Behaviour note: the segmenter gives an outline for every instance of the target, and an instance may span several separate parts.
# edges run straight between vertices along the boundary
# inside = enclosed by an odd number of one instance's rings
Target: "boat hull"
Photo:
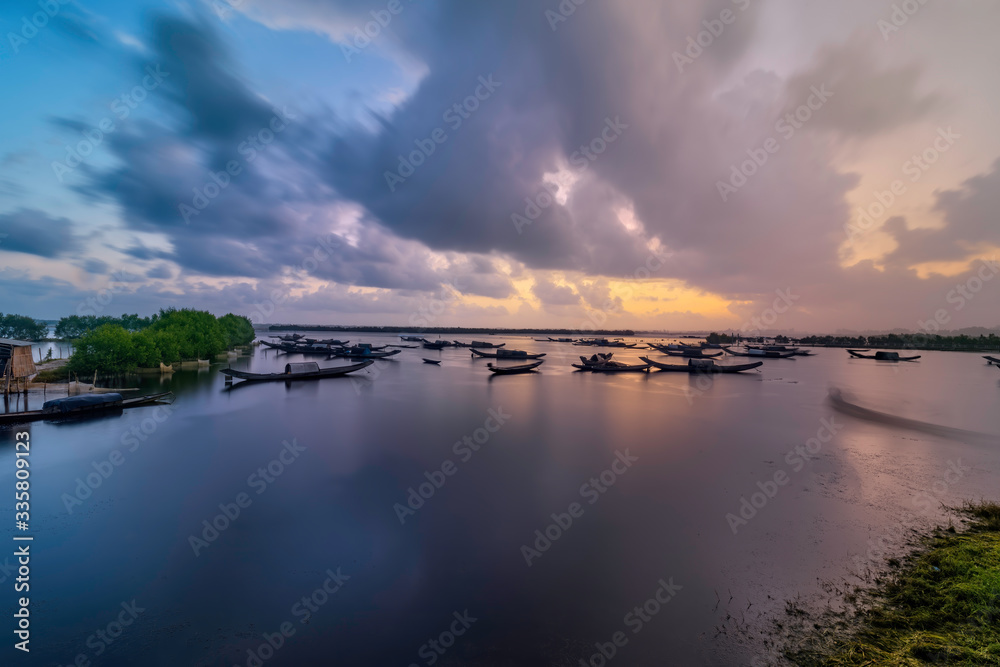
[[[723,366],[714,365],[702,367],[689,365],[673,364],[665,364],[654,361],[642,356],[641,359],[660,371],[696,374],[717,374],[736,373],[743,372],[759,368],[764,364],[760,361],[746,364]]]
[[[272,373],[266,374],[254,373],[228,368],[219,370],[224,375],[250,382],[288,381],[321,379],[342,376],[366,368],[374,363],[371,359],[361,363],[337,367],[323,368],[316,371],[297,373]]]

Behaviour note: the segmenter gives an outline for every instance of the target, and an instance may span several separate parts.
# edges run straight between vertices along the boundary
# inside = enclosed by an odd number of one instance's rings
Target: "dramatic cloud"
[[[53,258],[76,251],[81,247],[80,239],[74,234],[75,225],[67,218],[53,218],[39,210],[22,208],[12,213],[0,215],[0,251],[24,253],[47,258]]]

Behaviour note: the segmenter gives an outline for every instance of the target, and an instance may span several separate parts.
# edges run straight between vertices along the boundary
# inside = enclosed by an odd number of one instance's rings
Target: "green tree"
[[[22,340],[41,340],[47,337],[47,325],[43,322],[35,320],[27,316],[12,314],[5,315],[0,312],[0,338],[10,338]]]
[[[105,375],[118,375],[134,372],[139,363],[138,353],[131,334],[122,327],[114,324],[106,324],[84,334],[75,343],[73,353],[67,365],[69,371],[80,374],[91,374],[95,372]]]
[[[189,309],[177,310],[172,308],[160,311],[159,316],[150,327],[150,331],[164,331],[177,341],[179,355],[181,359],[202,359],[211,358],[227,349],[227,340],[225,332],[214,315],[208,312]]]
[[[237,346],[247,345],[255,339],[255,333],[251,322],[247,317],[235,315],[230,312],[217,320],[227,336],[227,347],[231,349]]]

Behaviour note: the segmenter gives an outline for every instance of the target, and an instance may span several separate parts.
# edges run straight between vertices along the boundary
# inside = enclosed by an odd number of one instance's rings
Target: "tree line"
[[[19,340],[39,340],[45,337],[48,332],[48,326],[44,322],[40,322],[31,318],[26,315],[5,315],[0,312],[0,338],[13,338]]]
[[[218,318],[206,311],[170,308],[161,310],[150,318],[138,318],[129,322],[137,328],[129,329],[120,322],[108,322],[86,330],[74,341],[74,350],[66,369],[79,374],[98,372],[105,375],[120,375],[134,372],[138,368],[158,368],[160,363],[168,365],[181,360],[209,359],[226,350],[252,342],[256,334],[248,317],[230,314]]]

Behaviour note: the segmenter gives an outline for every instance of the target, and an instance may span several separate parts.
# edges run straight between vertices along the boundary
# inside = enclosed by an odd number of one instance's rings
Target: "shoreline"
[[[904,556],[886,560],[884,572],[877,576],[872,587],[860,586],[843,593],[843,612],[825,614],[819,622],[792,630],[783,652],[786,660],[799,667],[887,667],[903,665],[1000,665],[1000,504],[982,501],[951,509],[965,525],[958,529],[950,522],[947,527],[937,527],[919,536]]]

